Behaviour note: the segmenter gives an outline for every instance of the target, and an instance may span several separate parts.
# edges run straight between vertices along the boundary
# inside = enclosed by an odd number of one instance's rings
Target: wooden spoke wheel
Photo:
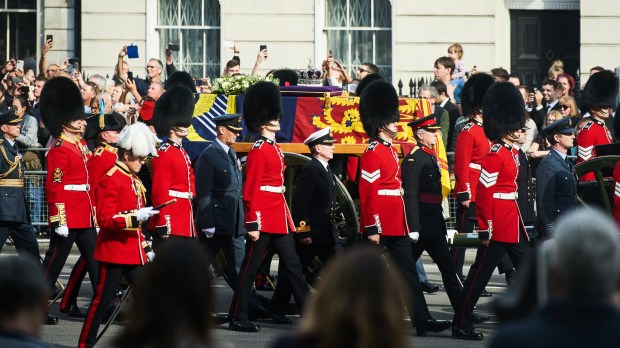
[[[612,215],[613,211],[613,200],[614,184],[611,176],[614,168],[620,156],[612,155],[614,156],[607,156],[597,157],[579,164],[575,166],[576,175],[581,176],[588,173],[593,172],[595,176],[595,181],[581,182],[578,185],[576,200],[581,204],[585,206],[596,206]]]

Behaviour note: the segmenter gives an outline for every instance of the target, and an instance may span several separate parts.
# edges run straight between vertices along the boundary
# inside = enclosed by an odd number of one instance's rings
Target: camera
[[[172,51],[178,51],[180,50],[180,46],[178,44],[174,44],[170,43],[168,45],[168,49]]]
[[[200,86],[204,85],[204,82],[202,80],[196,79],[194,81],[194,85],[196,86]]]
[[[130,71],[127,73],[128,79],[129,80],[133,81],[134,77],[133,79],[133,72]]]
[[[21,93],[25,95],[29,93],[30,89],[30,87],[28,86],[24,86],[20,87],[20,89]]]
[[[68,60],[68,64],[73,65],[76,63],[79,63],[79,58],[69,58]]]

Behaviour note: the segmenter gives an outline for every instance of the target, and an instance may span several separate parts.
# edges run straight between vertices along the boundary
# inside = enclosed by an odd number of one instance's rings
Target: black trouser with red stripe
[[[66,311],[70,305],[77,305],[77,298],[79,294],[80,288],[83,281],[87,272],[86,267],[86,263],[83,256],[80,256],[73,268],[70,274],[62,299],[60,303],[60,311]],[[97,289],[93,288],[93,292]]]
[[[118,284],[123,276],[126,278],[131,285],[135,284],[140,271],[142,267],[139,265],[124,265],[101,262],[100,264],[98,284],[94,297],[88,310],[86,318],[82,328],[78,344],[78,348],[89,347],[93,347],[96,343],[97,334],[102,320],[113,299],[114,293],[118,287]]]
[[[74,242],[75,242],[85,262],[87,271],[89,275],[91,284],[95,290],[98,277],[98,263],[93,257],[97,236],[95,228],[87,228],[85,229],[69,229],[69,233],[67,237],[63,237],[52,231],[50,237],[49,249],[47,251],[43,263],[43,267],[50,289],[54,289],[54,284],[60,274],[70,252]]]
[[[254,281],[260,264],[264,256],[266,251],[270,246],[274,246],[279,257],[280,266],[278,273],[278,279],[282,279],[287,278],[300,313],[302,312],[304,302],[309,289],[303,277],[302,272],[301,263],[295,251],[293,236],[290,234],[277,234],[261,232],[258,240],[254,242],[248,240],[246,244],[246,253],[242,263],[238,282],[230,308],[230,315],[233,320],[248,320],[248,303]],[[273,297],[277,298],[282,290],[280,286],[277,286],[274,293]]]
[[[408,305],[408,310],[410,317],[412,323],[420,323],[432,319],[422,290],[420,284],[418,273],[416,267],[416,259],[413,258],[411,243],[411,239],[407,236],[382,236],[380,238],[380,245],[387,250],[391,260],[391,264],[395,269],[399,271],[407,286],[411,297],[411,301],[407,301]]]
[[[495,268],[503,256],[507,253],[518,272],[526,260],[533,254],[533,250],[522,232],[518,243],[504,243],[491,240],[487,247],[479,247],[477,253],[475,262],[470,269],[456,308],[453,320],[453,325],[462,329],[469,328],[473,328],[472,312],[481,294],[491,277]]]

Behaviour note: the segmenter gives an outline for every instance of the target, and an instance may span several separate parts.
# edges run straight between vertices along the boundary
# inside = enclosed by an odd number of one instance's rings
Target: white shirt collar
[[[218,144],[223,148],[226,153],[230,152],[229,151],[230,146],[227,145],[217,138],[215,139]]]
[[[322,164],[326,171],[328,170],[327,168],[328,164],[329,163],[315,156],[316,159]]]
[[[438,105],[443,108],[444,108],[445,105],[449,102],[449,98],[447,97]]]

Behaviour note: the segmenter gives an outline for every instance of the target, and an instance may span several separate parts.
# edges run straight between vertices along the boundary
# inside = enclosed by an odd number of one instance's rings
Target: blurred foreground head
[[[378,250],[361,247],[346,253],[340,258],[329,264],[325,274],[317,287],[318,295],[309,301],[306,312],[300,327],[300,336],[313,340],[317,347],[333,348],[340,347],[369,348],[374,347],[405,347],[407,344],[404,317],[405,306],[402,295],[409,293],[403,290],[402,281],[394,271],[390,271],[386,262]]]
[[[556,294],[562,296],[598,298],[607,298],[618,289],[618,278],[620,270],[620,251],[618,243],[618,228],[611,218],[601,212],[583,208],[575,211],[560,219],[556,225],[553,242],[554,244],[550,254],[551,285]]]
[[[114,341],[114,347],[147,347],[151,348],[178,347],[208,347],[210,340],[210,313],[212,313],[212,294],[208,258],[201,246],[180,241],[170,240],[158,252],[153,262],[146,265],[133,291],[133,302],[128,325]]]

